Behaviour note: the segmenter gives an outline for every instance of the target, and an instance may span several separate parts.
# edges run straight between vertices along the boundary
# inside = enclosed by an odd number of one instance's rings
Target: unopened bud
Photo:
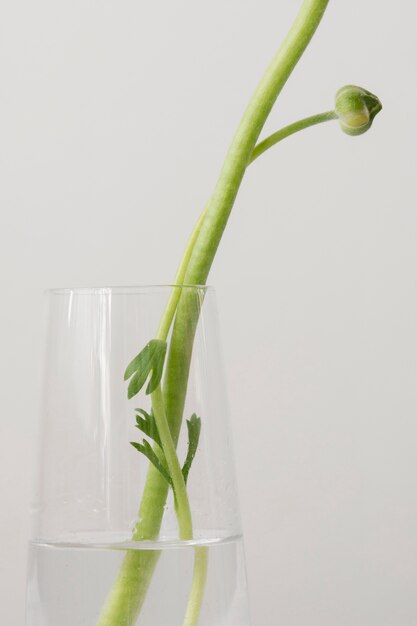
[[[335,108],[342,130],[349,135],[360,135],[367,131],[371,126],[374,118],[382,108],[382,104],[376,96],[370,92],[362,88],[352,85],[348,85],[340,88],[336,95]]]

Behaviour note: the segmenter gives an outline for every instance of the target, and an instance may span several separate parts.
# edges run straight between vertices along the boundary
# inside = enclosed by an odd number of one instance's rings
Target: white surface
[[[415,4],[408,0],[399,3],[355,0],[331,3],[319,33],[288,85],[266,128],[270,131],[301,116],[330,108],[337,87],[353,81],[379,94],[385,107],[370,134],[357,139],[342,135],[334,123],[293,138],[251,167],[209,280],[218,290],[234,427],[254,626],[272,624],[284,626],[415,626],[417,619],[417,508],[416,417],[417,333],[416,79]],[[3,624],[23,626],[25,565],[33,443],[37,425],[43,321],[43,289],[51,286],[159,283],[170,281],[189,230],[211,189],[224,153],[249,95],[295,13],[297,3],[236,0],[226,2],[78,0],[71,2],[5,0],[0,7],[1,114],[0,119],[1,199],[1,405],[0,472],[2,557],[0,563],[0,597]]]

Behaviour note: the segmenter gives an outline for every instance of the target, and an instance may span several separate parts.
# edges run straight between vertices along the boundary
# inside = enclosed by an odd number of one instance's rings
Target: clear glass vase
[[[69,289],[49,291],[49,315],[44,393],[27,596],[27,626],[249,626],[245,568],[228,419],[228,409],[218,334],[215,294],[210,287],[168,287]],[[165,344],[150,343],[166,318],[166,306],[173,298],[179,300],[176,317],[166,338],[167,355],[160,358],[164,374],[158,373],[152,350]],[[148,378],[137,394],[142,374],[132,374],[139,353],[148,364]],[[134,360],[129,373],[125,367]]]

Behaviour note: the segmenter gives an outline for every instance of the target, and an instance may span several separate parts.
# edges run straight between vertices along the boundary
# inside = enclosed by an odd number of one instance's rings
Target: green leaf
[[[146,439],[142,443],[130,442],[133,447],[146,456],[149,460],[167,481],[172,486],[172,481],[170,473],[168,469],[164,463],[160,459]]]
[[[144,410],[138,408],[134,410],[140,415],[136,415],[136,427],[149,437],[162,448],[162,446],[156,422],[154,416],[152,410],[150,414]]]
[[[144,370],[140,370],[135,373],[132,377],[128,386],[128,399],[130,399],[139,393],[139,392],[145,383],[148,376],[148,372]]]
[[[187,483],[188,475],[194,458],[197,450],[200,436],[201,428],[201,418],[197,417],[194,413],[189,420],[186,420],[188,432],[188,449],[186,459],[182,469],[183,476],[184,478],[184,482]]]
[[[158,386],[161,380],[167,347],[167,342],[160,340],[152,339],[145,347],[128,365],[124,374],[124,381],[131,379],[128,388],[128,400],[137,395],[144,385],[149,376],[149,381],[146,390],[146,394],[151,394]]]

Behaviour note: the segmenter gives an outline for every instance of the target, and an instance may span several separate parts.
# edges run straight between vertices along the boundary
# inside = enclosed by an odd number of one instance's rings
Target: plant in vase
[[[261,80],[245,112],[229,150],[214,191],[191,236],[176,276],[175,284],[204,285],[243,177],[248,166],[265,151],[291,135],[309,127],[332,120],[338,120],[343,131],[351,135],[361,135],[370,128],[374,118],[382,107],[378,98],[367,90],[353,85],[342,87],[336,94],[334,109],[299,120],[281,129],[258,143],[259,135],[278,96],[317,28],[327,6],[329,0],[305,0],[292,28]],[[186,422],[189,435],[189,453],[182,469],[176,453],[176,446],[183,417],[183,410],[194,334],[198,318],[186,292],[174,287],[156,335],[126,368],[125,379],[129,379],[128,398],[135,396],[150,378],[145,392],[151,395],[152,409],[150,415],[141,409],[137,418],[137,427],[154,442],[153,448],[145,438],[142,443],[132,443],[138,451],[146,455],[153,466],[142,500],[141,511],[147,511],[147,501],[152,491],[154,524],[145,529],[148,520],[142,516],[134,534],[134,540],[157,537],[168,486],[174,491],[180,538],[188,541],[193,538],[192,516],[187,495],[186,483],[192,460],[196,454],[202,419],[194,415]],[[139,555],[129,555],[130,563],[125,563],[99,621],[99,626],[121,626],[135,624],[150,579],[146,575],[134,582],[128,571],[135,568],[135,559],[140,559]],[[208,561],[206,548],[196,548],[194,572],[189,601],[183,626],[195,626],[198,622],[203,596]],[[166,339],[173,325],[169,347]],[[125,619],[127,614],[133,615],[130,620]]]
[[[288,34],[257,87],[246,109],[222,167],[216,186],[189,239],[158,328],[145,346],[135,346],[140,351],[135,355],[133,345],[130,363],[126,364],[125,377],[128,399],[132,401],[132,420],[137,428],[138,438],[129,444],[149,461],[149,468],[139,507],[139,518],[132,535],[132,542],[156,541],[159,536],[169,490],[173,494],[180,541],[194,542],[193,513],[187,488],[188,477],[193,473],[193,460],[198,457],[200,436],[205,430],[205,416],[194,412],[184,415],[194,339],[204,298],[203,290],[197,307],[195,290],[184,286],[204,286],[241,183],[248,166],[267,150],[293,134],[310,127],[333,120],[338,120],[343,131],[351,135],[358,135],[367,131],[381,108],[378,98],[365,89],[350,85],[344,87],[337,92],[333,109],[301,119],[283,128],[259,142],[259,136],[277,98],[316,30],[328,4],[328,0],[305,0]],[[133,550],[127,552],[101,611],[96,626],[134,626],[138,620],[160,557],[159,550]],[[198,626],[203,605],[209,561],[208,548],[197,544],[194,548],[194,566],[192,576],[186,585],[189,590],[188,600],[182,622],[183,626]],[[181,458],[177,448],[182,427],[186,429],[188,444],[186,453]],[[145,404],[147,395],[151,403]]]

